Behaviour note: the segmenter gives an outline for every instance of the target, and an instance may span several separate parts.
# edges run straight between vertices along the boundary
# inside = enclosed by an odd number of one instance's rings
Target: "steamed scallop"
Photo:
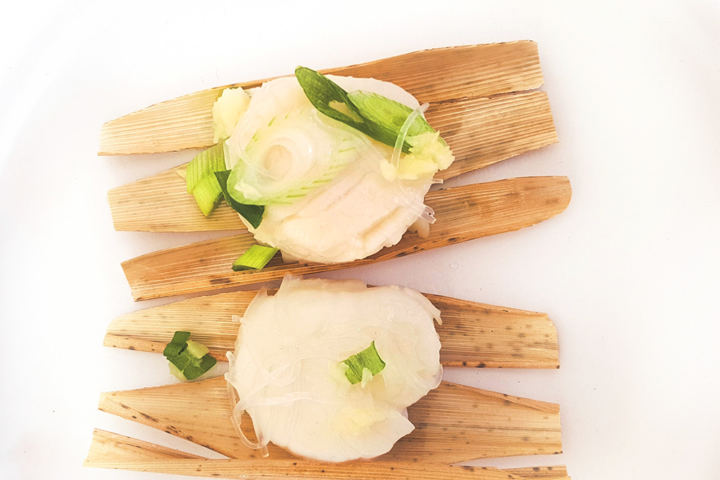
[[[216,103],[217,125],[227,125],[222,106],[224,101],[239,119],[225,145],[225,165],[232,170],[227,182],[228,193],[239,203],[265,206],[262,221],[256,228],[246,222],[247,227],[259,242],[280,249],[287,258],[325,263],[344,262],[367,257],[386,247],[396,244],[411,226],[433,221],[432,212],[423,203],[437,170],[447,168],[454,158],[449,149],[436,133],[425,133],[407,138],[413,149],[406,153],[378,141],[349,125],[324,115],[311,103],[295,76],[270,81],[247,93],[235,93]],[[371,99],[388,99],[414,112],[413,119],[420,115],[418,101],[400,87],[380,80],[328,76],[347,92],[361,94]],[[358,117],[344,104],[336,102],[331,107],[353,118]]]
[[[439,385],[443,373],[439,359],[440,341],[434,327],[434,320],[440,321],[439,311],[421,294],[410,289],[393,286],[368,288],[363,281],[305,280],[287,277],[275,295],[259,294],[249,306],[242,320],[234,353],[228,353],[230,368],[225,378],[237,390],[240,400],[234,413],[237,420],[246,410],[252,419],[260,447],[272,442],[296,455],[317,460],[337,462],[379,456],[389,451],[397,440],[414,430],[405,410]],[[362,380],[351,384],[346,360],[372,345],[385,367],[374,376],[366,367],[362,372]]]

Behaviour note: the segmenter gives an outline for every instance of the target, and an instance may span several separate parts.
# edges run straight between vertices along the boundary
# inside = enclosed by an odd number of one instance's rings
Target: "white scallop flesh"
[[[306,151],[318,156],[330,155],[337,146],[333,142],[339,137],[347,139],[349,129],[355,137],[356,155],[349,159],[344,153],[342,161],[345,166],[332,180],[293,202],[266,205],[262,223],[257,229],[245,223],[258,242],[276,247],[289,256],[300,260],[323,263],[345,262],[367,257],[382,249],[396,244],[411,225],[416,222],[425,209],[424,198],[432,183],[432,179],[409,180],[387,179],[380,168],[391,158],[393,149],[323,115],[319,115],[322,125],[299,143],[297,130],[278,141],[284,151],[300,146],[293,155],[303,165],[308,164]],[[229,169],[240,159],[256,133],[280,118],[293,118],[293,114],[306,115],[307,109],[314,109],[294,76],[268,82],[253,92],[249,108],[240,119],[232,135],[226,142],[226,161]],[[410,94],[394,84],[373,79],[330,76],[332,80],[349,92],[360,90],[380,94],[414,109],[418,108],[418,101]],[[281,175],[285,173],[268,171],[268,176]],[[342,131],[342,135],[332,135],[332,129]],[[264,145],[262,151],[272,151],[272,146]]]
[[[393,286],[368,288],[361,280],[336,281],[317,279],[308,280],[286,277],[276,295],[269,296],[262,292],[251,302],[242,320],[234,354],[229,352],[230,367],[225,379],[237,390],[240,400],[235,415],[247,410],[251,418],[260,444],[271,442],[298,456],[324,461],[338,462],[379,456],[389,451],[396,442],[415,428],[407,417],[406,409],[440,384],[442,369],[439,359],[440,342],[432,320],[440,321],[440,312],[423,296],[414,290]],[[366,383],[351,384],[344,374],[343,360],[368,348],[374,340],[379,355],[386,364],[385,368]]]

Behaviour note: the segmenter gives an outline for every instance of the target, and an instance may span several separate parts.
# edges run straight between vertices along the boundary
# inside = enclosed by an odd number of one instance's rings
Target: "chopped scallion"
[[[200,359],[199,362],[192,362],[188,365],[187,365],[183,371],[184,376],[189,380],[192,380],[199,377],[211,369],[217,362],[215,358],[209,355],[206,355]]]
[[[327,77],[309,68],[298,66],[295,71],[296,77],[309,100],[319,111],[329,117],[344,123],[366,134],[371,134],[360,113],[348,96],[347,92]]]
[[[171,341],[165,348],[162,354],[167,357],[179,355],[187,346],[187,342],[191,334],[190,332],[180,331],[176,331]]]
[[[262,269],[275,255],[278,251],[278,249],[259,245],[253,245],[241,256],[232,264],[232,269],[236,271],[258,269]]]
[[[403,104],[378,94],[359,91],[349,93],[348,96],[362,116],[366,119],[372,132],[370,136],[381,142],[394,147],[403,126],[408,117],[413,113],[412,109]],[[422,115],[418,115],[412,122],[407,133],[407,137],[413,137],[422,133],[435,132]],[[412,146],[405,140],[401,148],[404,153],[409,153]]]
[[[170,370],[173,375],[182,380],[192,380],[197,378],[211,369],[218,362],[215,358],[209,355],[209,350],[203,345],[193,341],[189,340],[190,332],[178,331],[174,335],[172,340],[164,349],[163,354],[170,363]]]
[[[368,374],[363,371],[368,370],[371,375],[376,375],[382,371],[386,365],[379,355],[373,341],[368,348],[354,355],[343,361],[348,367],[345,373],[346,378],[353,384],[363,382],[364,378],[367,381]]]
[[[203,178],[196,184],[192,192],[199,207],[205,216],[209,216],[220,201],[222,197],[222,189],[216,177],[214,175]]]
[[[227,187],[227,182],[229,175],[230,177],[231,170],[216,171],[215,176],[218,182],[225,200],[228,204],[232,208],[250,223],[254,228],[258,228],[262,221],[264,210],[264,205],[247,205],[238,202],[229,195]]]
[[[224,154],[224,147],[223,142],[221,142],[201,152],[192,159],[186,170],[186,180],[188,193],[192,193],[193,190],[200,181],[209,176],[214,172],[221,171],[226,169]]]
[[[361,92],[347,92],[329,78],[313,70],[303,67],[297,67],[295,75],[309,100],[320,112],[327,116],[350,126],[378,141],[394,147],[403,125],[413,110],[405,105],[378,94]],[[421,114],[413,122],[408,133],[409,137],[428,132],[435,132]],[[403,143],[402,152],[409,153],[412,145],[407,140]]]
[[[188,192],[193,194],[199,207],[205,216],[209,216],[217,205],[222,197],[222,190],[217,178],[215,177],[214,172],[225,169],[224,148],[223,141],[207,149],[196,156],[189,164],[186,171],[186,183]]]

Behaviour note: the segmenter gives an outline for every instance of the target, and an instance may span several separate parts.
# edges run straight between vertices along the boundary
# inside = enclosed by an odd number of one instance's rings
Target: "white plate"
[[[446,378],[479,387],[559,403],[562,410],[564,455],[490,460],[475,464],[506,466],[567,464],[574,478],[712,478],[720,466],[720,320],[717,301],[720,290],[720,28],[717,2],[656,2],[646,5],[616,1],[588,5],[576,2],[409,2],[399,7],[390,2],[250,4],[195,2],[90,2],[69,4],[46,1],[0,7],[0,242],[0,468],[3,478],[143,479],[163,476],[81,468],[94,426],[199,453],[203,450],[175,437],[95,411],[99,392],[164,384],[171,381],[162,357],[101,347],[105,327],[114,316],[170,300],[133,303],[119,262],[146,252],[211,236],[114,232],[105,196],[108,189],[187,161],[193,153],[99,158],[95,155],[101,123],[153,103],[212,86],[288,73],[298,64],[319,68],[356,63],[430,47],[527,39],[538,40],[547,90],[561,143],[452,181],[459,184],[530,175],[568,175],[575,193],[567,212],[538,226],[327,277],[359,276],[372,284],[400,283],[423,291],[549,313],[559,329],[562,368],[558,371],[448,370]]]

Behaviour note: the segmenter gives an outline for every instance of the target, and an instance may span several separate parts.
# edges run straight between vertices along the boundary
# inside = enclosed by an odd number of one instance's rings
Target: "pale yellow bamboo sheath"
[[[446,366],[460,366],[486,368],[559,368],[557,334],[553,324],[546,314],[494,306],[435,295],[425,294],[441,312],[443,323],[435,327],[441,338],[441,362]],[[161,353],[176,331],[190,331],[193,339],[208,347],[211,354],[220,361],[227,361],[226,352],[233,351],[239,327],[232,319],[233,315],[243,316],[247,306],[257,293],[256,291],[239,291],[195,298],[134,312],[118,317],[110,323],[103,345],[119,348]]]
[[[397,245],[384,249],[368,258],[347,263],[331,264],[317,264],[303,263],[285,264],[277,257],[261,270],[234,272],[230,268],[233,261],[256,242],[251,234],[243,234],[150,253],[122,263],[135,300],[139,300],[198,292],[232,286],[258,283],[281,279],[286,274],[303,275],[360,266],[401,257],[414,253],[531,226],[561,213],[567,206],[571,197],[571,188],[567,177],[528,177],[471,185],[432,192],[426,196],[426,203],[435,210],[437,220],[426,240],[408,232]]]
[[[382,463],[378,469],[367,462],[335,465],[324,463],[291,460],[268,463],[262,460],[212,460],[125,436],[101,430],[95,428],[90,449],[84,465],[90,467],[146,471],[150,472],[186,474],[187,469],[194,469],[194,475],[210,477],[241,478],[273,478],[272,474],[283,475],[287,474],[299,476],[304,479],[315,478],[321,479],[336,478],[331,475],[343,475],[339,478],[355,478],[354,475],[363,475],[358,478],[367,478],[375,472],[390,472],[390,476],[381,478],[407,478],[420,472],[427,475],[436,474],[438,479],[461,479],[470,478],[475,480],[509,478],[530,479],[563,480],[569,479],[565,466],[541,467],[497,470],[493,468],[473,467],[454,467],[438,465],[428,465],[418,468],[418,464],[396,463]],[[191,462],[177,460],[196,460]],[[364,468],[371,469],[360,472]]]
[[[428,120],[442,135],[452,149],[456,159],[450,168],[437,174],[438,178],[446,179],[558,142],[547,96],[544,92],[521,93],[491,98],[477,98],[446,102],[433,105],[427,113]],[[245,230],[237,214],[223,201],[209,217],[205,217],[198,207],[193,196],[187,193],[185,179],[179,175],[186,168],[186,164],[111,190],[107,193],[115,229],[121,231],[181,232],[219,230]]]
[[[555,404],[525,399],[444,382],[408,409],[409,418],[416,428],[412,433],[400,439],[389,453],[375,459],[374,462],[413,462],[450,464],[480,458],[561,453],[559,406]],[[164,431],[237,459],[258,459],[260,455],[244,446],[236,434],[230,421],[231,411],[225,379],[221,377],[208,380],[136,390],[106,393],[101,396],[99,409]],[[270,462],[294,458],[284,450],[270,444]],[[243,428],[250,439],[254,436],[251,419],[246,415],[243,421]]]
[[[397,84],[417,97],[422,102],[438,102],[466,97],[484,96],[538,88],[543,82],[536,42],[520,41],[507,43],[443,48],[416,52],[354,66],[324,70],[323,73],[360,77],[371,77]],[[101,130],[99,155],[154,153],[210,146],[214,142],[211,125],[213,104],[224,88],[238,86],[249,88],[258,86],[267,80],[260,80],[218,87],[169,100],[106,123]]]

